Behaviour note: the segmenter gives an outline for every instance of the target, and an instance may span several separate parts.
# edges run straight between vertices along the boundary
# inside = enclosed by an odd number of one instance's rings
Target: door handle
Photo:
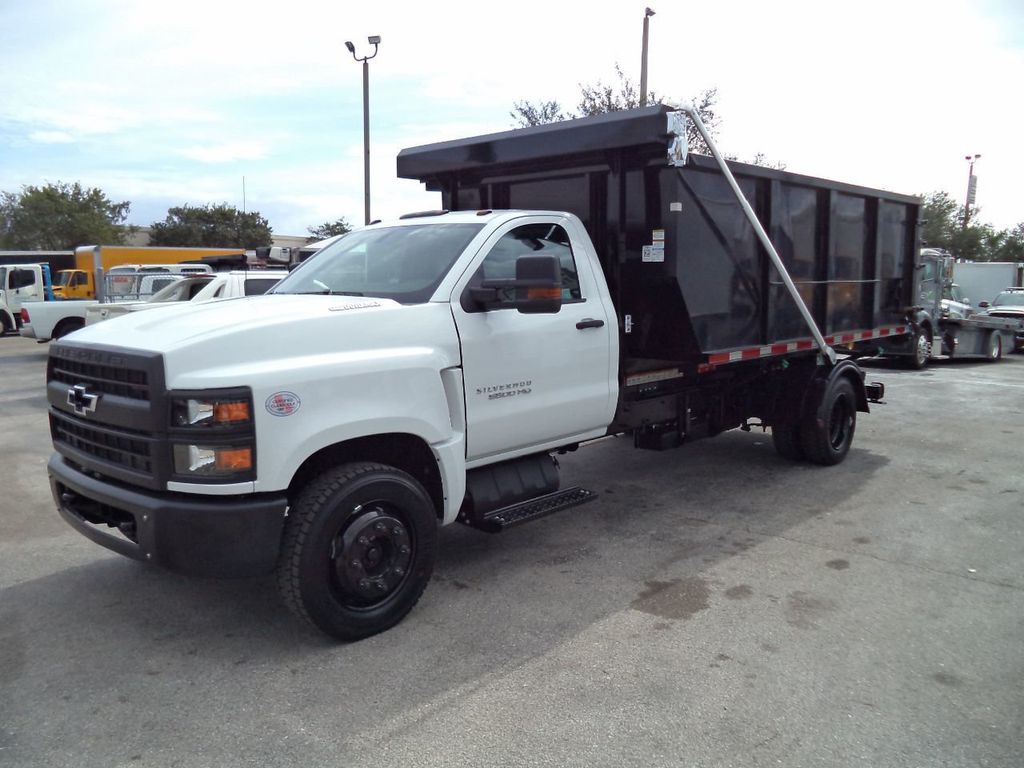
[[[591,328],[599,328],[604,326],[604,321],[599,319],[585,319],[576,323],[576,328],[580,330]]]

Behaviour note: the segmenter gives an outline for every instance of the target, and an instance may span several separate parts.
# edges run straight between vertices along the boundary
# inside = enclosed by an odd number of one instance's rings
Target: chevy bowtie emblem
[[[67,404],[73,407],[76,414],[85,414],[95,412],[99,396],[87,392],[86,387],[82,385],[75,385],[68,390],[67,397]]]

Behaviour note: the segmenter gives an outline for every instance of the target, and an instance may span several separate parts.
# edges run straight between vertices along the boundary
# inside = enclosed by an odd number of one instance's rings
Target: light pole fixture
[[[979,154],[965,155],[965,160],[967,160],[969,165],[969,172],[963,224],[963,230],[967,228],[970,216],[971,206],[975,203],[976,195],[977,177],[973,174],[974,163],[982,156]]]
[[[362,57],[356,56],[355,47],[351,41],[346,41],[345,46],[357,62],[362,62],[363,88],[363,125],[364,147],[364,224],[369,224],[370,220],[370,161],[369,138],[369,94],[368,61],[376,56],[381,40],[381,36],[368,36],[368,43],[374,46],[372,54]]]
[[[639,103],[641,107],[646,106],[647,98],[647,75],[649,20],[656,13],[651,8],[646,7],[643,23],[642,50],[642,56],[640,86],[640,96]]]

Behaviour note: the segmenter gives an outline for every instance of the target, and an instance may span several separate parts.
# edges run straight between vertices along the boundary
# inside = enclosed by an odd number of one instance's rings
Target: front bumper
[[[235,577],[266,574],[273,570],[277,560],[287,504],[284,494],[263,494],[240,497],[190,497],[184,494],[156,493],[128,487],[97,478],[78,470],[55,452],[48,463],[51,488],[60,514],[69,524],[92,541],[130,558],[154,563],[173,571],[193,575]]]

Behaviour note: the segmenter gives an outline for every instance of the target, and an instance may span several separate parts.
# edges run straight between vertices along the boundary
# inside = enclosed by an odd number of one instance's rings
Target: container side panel
[[[666,254],[672,253],[674,262],[671,267],[687,307],[697,343],[704,353],[759,344],[764,295],[760,252],[756,236],[724,178],[719,174],[689,167],[678,171],[665,171],[675,176],[675,195],[667,203],[677,202],[681,210],[668,212],[671,238],[666,246]],[[739,187],[748,200],[754,200],[756,188],[754,180],[738,178]]]
[[[892,320],[893,316],[901,314],[901,310],[915,299],[908,292],[909,285],[905,275],[909,266],[906,262],[908,238],[913,238],[914,223],[909,214],[909,207],[902,204],[882,201],[879,205],[878,238],[878,276],[880,291],[880,302],[874,325],[880,325]]]
[[[816,251],[818,240],[818,195],[814,189],[778,182],[772,182],[772,222],[771,237],[777,251],[806,306],[812,310],[823,300],[819,296],[821,288],[818,282]],[[810,337],[808,327],[776,270],[772,266],[769,270],[770,278],[768,332],[771,341]]]
[[[589,232],[591,228],[590,215],[590,190],[588,176],[581,174],[557,178],[533,180],[513,181],[508,184],[509,207],[513,209],[565,211],[572,213],[580,218]]]
[[[825,332],[829,334],[846,331],[868,328],[872,326],[872,318],[864,313],[864,293],[873,289],[866,266],[867,241],[866,202],[864,198],[835,192],[832,196],[828,272],[827,312]]]

